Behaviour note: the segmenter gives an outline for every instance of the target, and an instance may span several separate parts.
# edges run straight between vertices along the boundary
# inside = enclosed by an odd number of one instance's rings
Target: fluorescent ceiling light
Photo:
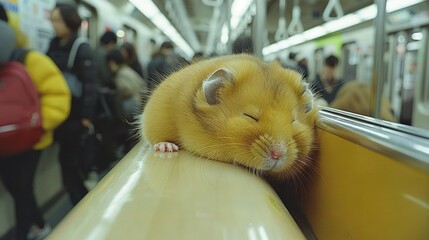
[[[312,28],[302,33],[303,37],[307,40],[311,40],[327,34],[327,30],[323,27],[322,26],[319,26]]]
[[[302,34],[297,34],[292,36],[287,39],[288,40],[288,44],[293,45],[297,45],[304,42],[305,40]]]
[[[238,28],[237,27],[244,15],[246,13],[250,6],[253,1],[254,0],[236,0],[232,3],[231,8],[231,20],[230,24],[232,29]]]
[[[375,4],[370,5],[353,13],[344,16],[338,19],[327,22],[319,26],[309,29],[298,35],[298,37],[294,38],[297,34],[289,38],[270,45],[263,48],[263,55],[265,56],[301,43],[312,40],[316,38],[321,37],[327,34],[332,33],[356,25],[365,21],[371,20],[375,18],[377,14],[377,8]],[[426,0],[388,0],[386,6],[386,10],[388,13],[402,9],[425,1]]]
[[[222,28],[222,29],[221,33],[222,31],[221,40],[222,44],[226,44],[228,42],[229,36],[229,32],[227,27],[225,23]]]
[[[160,14],[162,14],[161,13],[157,6],[150,0],[129,0],[132,4],[148,18],[151,19],[156,16]]]
[[[421,32],[416,32],[412,34],[411,38],[416,41],[419,41],[423,39],[423,33]]]
[[[134,6],[148,18],[152,21],[152,23],[174,42],[188,57],[193,57],[194,51],[190,46],[177,31],[174,27],[168,20],[160,11],[156,5],[150,0],[129,0]]]
[[[418,41],[412,41],[414,42],[409,42],[406,46],[406,47],[408,51],[413,51],[418,50],[421,46],[420,42]]]
[[[323,27],[329,32],[333,32],[341,30],[346,28],[352,26],[356,25],[362,22],[355,14],[348,14],[338,19],[327,22],[321,26]]]
[[[123,38],[125,36],[125,32],[121,29],[120,29],[116,31],[116,36],[120,38]]]
[[[371,5],[366,7],[359,10],[355,12],[356,16],[357,16],[363,21],[365,21],[370,20],[375,18],[377,14],[377,8],[375,4],[373,4]]]

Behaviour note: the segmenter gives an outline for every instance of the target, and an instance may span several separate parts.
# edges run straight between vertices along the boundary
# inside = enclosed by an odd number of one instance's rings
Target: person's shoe
[[[46,225],[42,228],[37,227],[37,225],[32,225],[28,234],[27,235],[27,239],[32,240],[41,240],[48,236],[52,230],[50,225],[48,224],[44,224]]]

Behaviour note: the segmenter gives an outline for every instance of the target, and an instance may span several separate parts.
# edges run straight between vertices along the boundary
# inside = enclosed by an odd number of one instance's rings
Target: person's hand
[[[81,119],[81,124],[86,128],[90,128],[88,127],[92,124],[90,120],[86,118],[82,118],[84,119]]]

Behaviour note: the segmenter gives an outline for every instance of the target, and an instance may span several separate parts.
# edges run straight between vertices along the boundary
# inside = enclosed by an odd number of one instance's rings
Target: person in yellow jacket
[[[32,50],[27,53],[24,64],[39,94],[40,98],[42,118],[42,126],[44,130],[44,134],[31,150],[11,156],[0,159],[0,175],[5,186],[11,194],[13,198],[15,206],[16,230],[16,239],[39,239],[49,234],[50,228],[43,218],[36,201],[33,187],[36,168],[40,158],[41,151],[53,143],[53,130],[61,124],[69,116],[71,101],[71,95],[66,82],[59,70],[49,57],[36,51]],[[23,47],[18,44],[24,42],[17,39],[14,30],[4,21],[0,21],[0,40],[2,47],[0,50],[0,66],[10,59],[10,55],[16,47]]]

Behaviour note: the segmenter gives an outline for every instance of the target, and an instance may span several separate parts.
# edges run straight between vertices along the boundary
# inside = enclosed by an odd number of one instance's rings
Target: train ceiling
[[[170,21],[182,35],[187,42],[193,47],[197,46],[195,50],[204,50],[212,46],[208,46],[207,43],[212,44],[219,42],[219,38],[217,41],[209,41],[212,26],[211,22],[215,7],[206,5],[209,3],[220,2],[220,0],[152,0],[160,10]],[[330,0],[286,0],[286,24],[291,23],[292,15],[292,10],[294,3],[299,5],[301,9],[301,20],[304,30],[308,29],[321,24],[324,22],[322,15],[324,10]],[[274,36],[277,30],[279,15],[279,0],[267,0],[267,21],[268,39],[270,43],[274,42]],[[374,0],[338,0],[345,14],[353,12],[359,9],[373,4]],[[133,17],[142,22],[150,28],[156,29],[156,26],[138,10],[134,8],[131,13]],[[108,0],[117,7],[122,9],[130,5],[128,0]],[[224,22],[220,19],[215,22],[220,25]],[[175,6],[171,7],[167,2],[172,2]],[[228,0],[223,0],[224,6]],[[182,5],[182,12],[178,6]]]

